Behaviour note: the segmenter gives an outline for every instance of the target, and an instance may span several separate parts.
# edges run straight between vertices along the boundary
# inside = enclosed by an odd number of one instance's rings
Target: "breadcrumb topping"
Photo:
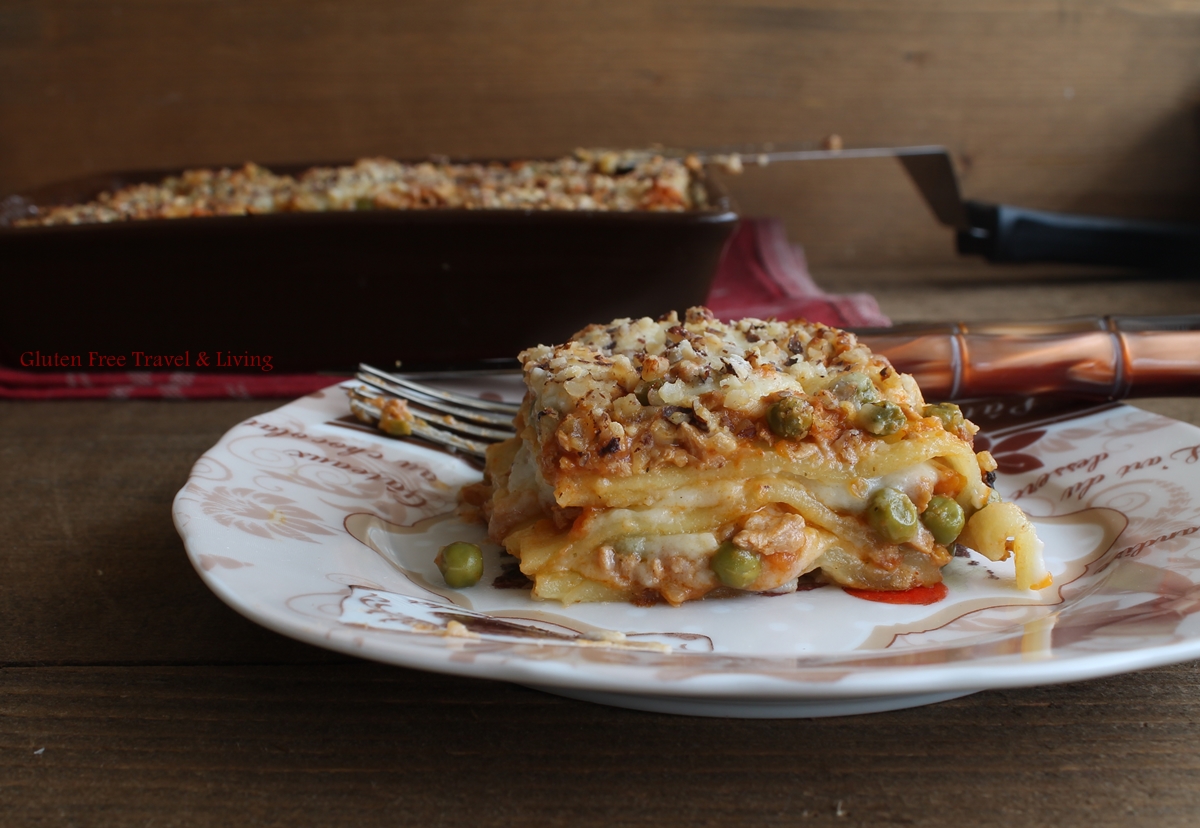
[[[302,212],[433,209],[437,208],[594,211],[684,211],[708,207],[699,169],[692,170],[684,159],[672,158],[649,152],[580,150],[572,156],[550,161],[523,161],[508,163],[404,163],[385,158],[365,158],[350,166],[315,167],[297,177],[276,174],[251,162],[238,169],[192,169],[157,183],[139,184],[104,193],[87,203],[42,208],[37,215],[17,221],[17,226],[88,224],[134,220]]]
[[[769,423],[768,410],[786,396],[812,408],[807,441],[852,463],[856,442],[872,437],[863,428],[864,408],[887,401],[898,407],[904,419],[889,432],[900,440],[905,429],[923,422],[923,399],[913,379],[895,370],[886,358],[871,353],[852,333],[803,320],[790,321],[743,319],[728,325],[717,320],[707,308],[694,307],[681,319],[673,312],[658,319],[625,319],[585,328],[563,345],[534,347],[520,354],[529,390],[520,428],[532,429],[530,443],[540,447],[539,468],[550,483],[562,472],[578,468],[619,477],[667,465],[709,468],[722,466],[747,442],[769,448],[783,439]]]

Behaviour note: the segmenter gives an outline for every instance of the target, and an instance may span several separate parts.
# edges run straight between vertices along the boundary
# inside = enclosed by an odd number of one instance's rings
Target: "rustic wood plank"
[[[233,424],[277,405],[269,401],[196,402],[94,402],[0,403],[0,500],[6,507],[0,510],[0,663],[121,663],[286,661],[327,661],[338,658],[265,631],[228,609],[205,588],[189,564],[171,520],[171,503],[194,461]]]
[[[1195,754],[1200,666],[1195,663],[1073,685],[980,694],[934,706],[860,717],[808,720],[722,720],[648,714],[569,701],[523,688],[359,663],[297,667],[4,669],[0,674],[0,808],[9,824],[120,822],[124,824],[343,824],[593,826],[727,825],[1118,826],[1186,826],[1200,809],[1200,761]]]
[[[479,0],[363,1],[353,3],[214,0],[14,0],[0,10],[0,123],[0,193],[94,171],[220,163],[317,161],[377,154],[420,158],[432,153],[486,157],[554,155],[581,145],[666,145],[695,147],[813,141],[835,132],[853,144],[945,143],[959,160],[967,195],[1031,207],[1179,218],[1200,217],[1200,167],[1195,138],[1200,17],[1190,5],[1163,0],[1035,0],[883,3],[824,0],[729,0],[684,4],[667,0],[569,0],[551,5],[523,0],[499,4]],[[905,263],[948,266],[957,260],[945,232],[936,226],[895,164],[838,162],[754,170],[729,185],[748,214],[783,216],[817,266]]]
[[[1014,276],[1011,268],[995,267],[986,281],[932,275],[921,266],[860,272],[840,279],[818,274],[818,280],[831,292],[864,290],[875,296],[884,312],[895,322],[942,320],[977,321],[1015,320],[1036,321],[1086,316],[1121,315],[1167,315],[1200,313],[1200,279],[1120,278],[1105,279],[1056,278],[1046,273],[1040,280]]]

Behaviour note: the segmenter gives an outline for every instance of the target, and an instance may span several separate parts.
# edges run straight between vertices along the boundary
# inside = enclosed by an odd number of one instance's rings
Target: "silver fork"
[[[378,400],[381,396],[405,401],[411,420],[405,420],[414,435],[457,452],[483,459],[489,445],[515,436],[512,422],[520,404],[486,400],[424,385],[361,363],[355,378],[364,385],[349,390],[351,409],[360,420],[379,425],[383,412]]]

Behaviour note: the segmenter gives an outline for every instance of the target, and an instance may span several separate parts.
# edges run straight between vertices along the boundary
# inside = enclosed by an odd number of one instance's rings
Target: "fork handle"
[[[1033,396],[1050,395],[1109,400],[1137,397],[1200,395],[1200,315],[1161,317],[1107,316],[1048,322],[972,324],[906,324],[888,328],[858,329],[859,338],[876,352],[887,356],[897,369],[914,375],[928,400],[949,400],[1006,396]]]

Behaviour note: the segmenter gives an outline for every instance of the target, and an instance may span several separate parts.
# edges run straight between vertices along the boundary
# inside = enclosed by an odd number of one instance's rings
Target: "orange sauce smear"
[[[872,590],[843,587],[843,591],[854,597],[871,601],[894,604],[929,605],[943,600],[948,595],[948,589],[944,583],[939,583],[929,586],[921,586],[901,591]]]

